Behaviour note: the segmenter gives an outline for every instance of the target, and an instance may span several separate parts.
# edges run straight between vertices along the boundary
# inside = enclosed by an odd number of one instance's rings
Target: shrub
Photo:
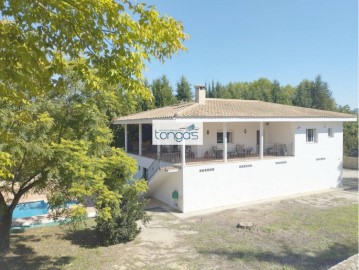
[[[147,200],[143,197],[144,193],[138,190],[138,185],[134,184],[135,185],[128,185],[124,191],[122,199],[118,208],[111,207],[111,219],[106,220],[100,217],[97,218],[97,223],[96,228],[100,242],[104,245],[110,245],[124,242],[131,241],[140,233],[141,229],[138,222],[139,221],[145,224],[151,219],[144,210]],[[136,183],[144,182],[145,181],[140,181]]]

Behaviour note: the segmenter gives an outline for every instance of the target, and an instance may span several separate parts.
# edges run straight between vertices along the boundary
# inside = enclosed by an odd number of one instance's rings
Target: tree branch
[[[20,172],[16,174],[15,175],[15,176],[12,181],[12,184],[11,189],[13,194],[15,194],[14,186],[15,182],[19,181],[19,179],[21,175],[21,171],[23,164],[24,163],[27,152],[26,149],[25,149],[23,157],[18,169],[17,168],[17,172]]]
[[[44,172],[44,171],[49,164],[44,165],[41,169],[41,170],[38,171],[32,175],[26,180],[23,182],[19,188],[18,192],[16,193],[19,193],[22,189],[26,188],[26,185],[32,181],[35,177],[43,172]],[[16,195],[15,193],[14,195]]]
[[[88,13],[88,11],[80,8],[80,7],[76,5],[72,2],[67,0],[63,0],[63,2],[64,2],[76,9],[77,9],[85,13]]]
[[[12,211],[14,210],[20,199],[24,194],[37,185],[44,179],[40,178],[39,180],[36,180],[24,188],[20,190],[19,191],[19,192],[15,194],[14,198],[11,203],[9,207],[9,210]]]

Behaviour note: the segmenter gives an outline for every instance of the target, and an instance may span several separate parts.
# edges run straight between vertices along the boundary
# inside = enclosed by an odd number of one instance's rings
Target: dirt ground
[[[71,232],[62,229],[57,226],[32,229],[12,235],[13,253],[9,256],[0,259],[0,269],[123,269],[292,269],[327,269],[358,253],[358,171],[345,170],[344,175],[343,187],[329,192],[245,206],[213,213],[201,214],[189,217],[182,217],[167,211],[167,207],[154,199],[149,206],[148,212],[153,218],[147,226],[143,226],[141,234],[132,242],[106,247],[96,246],[96,236],[89,220],[89,227],[81,231]],[[253,222],[254,226],[250,229],[237,228],[238,222]]]

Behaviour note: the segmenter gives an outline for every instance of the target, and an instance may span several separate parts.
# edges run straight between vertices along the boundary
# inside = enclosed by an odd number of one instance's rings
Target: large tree
[[[112,135],[108,127],[110,116],[124,114],[133,108],[138,97],[147,98],[151,96],[143,83],[142,74],[146,61],[152,59],[163,60],[179,50],[184,49],[182,42],[186,37],[181,24],[170,17],[162,16],[154,9],[136,1],[94,0],[54,0],[14,1],[6,0],[0,2],[0,169],[0,252],[9,251],[9,240],[12,214],[21,197],[31,191],[47,191],[53,206],[62,205],[65,200],[76,198],[79,202],[86,203],[85,198],[90,198],[96,202],[99,221],[109,221],[115,212],[121,211],[121,202],[130,189],[134,189],[139,194],[145,190],[145,183],[130,180],[135,168],[135,164],[122,150],[111,148]]]
[[[313,86],[311,90],[312,103],[312,107],[315,108],[324,110],[328,110],[332,111],[336,109],[336,103],[333,97],[332,98],[332,93],[328,86],[327,82],[323,81],[320,75],[319,75],[314,79],[313,84]]]
[[[155,106],[158,108],[174,104],[176,101],[175,97],[173,95],[173,91],[168,79],[167,79],[166,75],[164,75],[159,78],[154,80],[153,81],[151,87],[152,92],[153,94]]]
[[[338,106],[337,110],[341,112],[355,114],[357,115],[357,120],[354,122],[345,122],[343,125],[343,152],[345,156],[358,157],[358,132],[359,116],[358,112],[351,110],[349,106],[345,105],[346,106]]]
[[[329,88],[327,83],[323,81],[319,74],[313,81],[308,80],[304,80],[298,85],[297,90],[294,96],[293,100],[293,104],[298,106],[326,110],[330,110],[332,111],[336,109],[336,104],[331,92]]]
[[[186,78],[182,75],[180,79],[177,83],[176,85],[177,87],[176,91],[177,91],[176,97],[178,101],[192,101],[193,97],[193,94],[191,90],[191,86]]]

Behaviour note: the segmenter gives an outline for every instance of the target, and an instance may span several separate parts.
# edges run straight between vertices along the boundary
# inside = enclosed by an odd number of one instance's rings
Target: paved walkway
[[[359,255],[357,254],[338,264],[334,266],[327,270],[358,270],[359,268],[358,259],[359,261]]]

